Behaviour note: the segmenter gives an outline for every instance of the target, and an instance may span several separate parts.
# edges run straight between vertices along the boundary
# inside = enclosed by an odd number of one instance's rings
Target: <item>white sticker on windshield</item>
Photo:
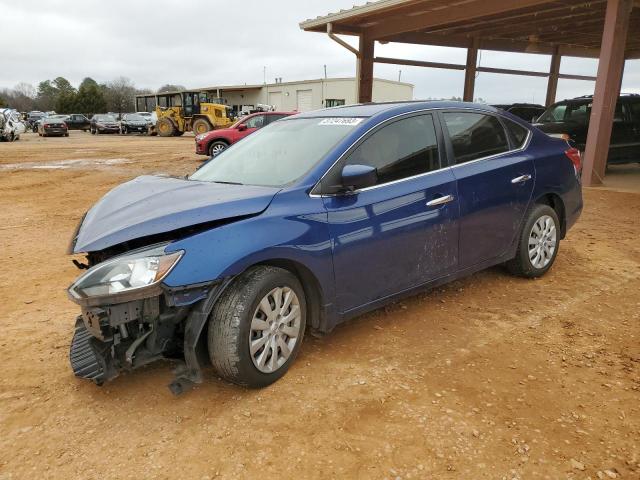
[[[334,118],[326,118],[320,121],[318,125],[334,125],[353,126],[357,125],[362,122],[363,118],[343,117],[338,117]]]

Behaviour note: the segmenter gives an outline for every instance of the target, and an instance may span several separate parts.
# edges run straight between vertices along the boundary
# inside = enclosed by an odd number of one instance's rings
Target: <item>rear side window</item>
[[[478,113],[464,112],[446,112],[443,116],[452,143],[456,164],[459,164],[509,151],[506,133],[498,119],[493,116]]]
[[[422,174],[439,168],[439,157],[436,133],[433,119],[431,115],[420,115],[399,120],[385,126],[371,135],[350,154],[345,164],[371,165],[377,169],[378,177],[378,185]]]
[[[513,141],[513,145],[515,149],[522,148],[526,140],[528,134],[528,130],[524,127],[508,119],[503,119],[504,122],[510,134]]]
[[[267,119],[269,124],[286,117],[289,115],[274,114],[272,115],[267,115]]]

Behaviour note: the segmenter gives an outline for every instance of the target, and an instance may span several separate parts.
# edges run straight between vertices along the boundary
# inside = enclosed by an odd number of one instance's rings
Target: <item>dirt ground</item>
[[[160,363],[119,378],[101,388],[73,376],[68,363],[68,349],[78,308],[66,298],[65,289],[79,272],[64,251],[81,214],[114,185],[143,173],[189,174],[199,164],[191,137],[176,138],[99,136],[74,131],[69,138],[42,138],[30,133],[17,142],[0,144],[0,396],[0,479],[80,478],[85,479],[343,478],[356,479],[557,479],[640,478],[640,194],[587,189],[583,217],[562,243],[555,267],[542,280],[514,279],[498,267],[353,320],[322,339],[306,338],[297,362],[280,382],[260,391],[242,389],[208,375],[204,384],[178,398],[165,387],[172,378],[172,364]]]

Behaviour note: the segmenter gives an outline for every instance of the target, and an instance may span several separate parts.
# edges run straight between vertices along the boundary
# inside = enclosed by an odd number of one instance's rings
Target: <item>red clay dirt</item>
[[[501,268],[494,268],[358,318],[321,339],[306,337],[298,361],[281,381],[263,390],[248,390],[225,383],[208,373],[203,384],[178,398],[165,387],[172,378],[172,364],[160,362],[99,387],[74,377],[69,367],[68,349],[78,308],[66,298],[65,288],[79,273],[64,251],[81,214],[114,185],[146,172],[191,173],[203,158],[194,154],[193,137],[177,138],[102,136],[73,131],[69,138],[42,138],[28,133],[18,142],[0,145],[0,245],[2,256],[0,282],[0,479],[246,478],[531,479],[640,478],[640,194],[586,189],[584,215],[562,243],[555,267],[542,279],[528,280],[511,277]]]

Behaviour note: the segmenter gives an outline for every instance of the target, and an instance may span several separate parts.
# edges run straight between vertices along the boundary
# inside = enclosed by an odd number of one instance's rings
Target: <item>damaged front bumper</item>
[[[99,385],[116,377],[121,373],[138,368],[156,360],[165,358],[177,360],[180,364],[176,371],[176,377],[169,386],[173,393],[179,394],[195,383],[202,383],[202,370],[209,362],[205,338],[202,334],[211,310],[230,279],[176,289],[171,289],[163,286],[149,290],[150,297],[118,302],[81,300],[69,293],[70,298],[81,306],[82,313],[76,320],[75,331],[70,350],[70,362],[75,375],[92,381]]]

